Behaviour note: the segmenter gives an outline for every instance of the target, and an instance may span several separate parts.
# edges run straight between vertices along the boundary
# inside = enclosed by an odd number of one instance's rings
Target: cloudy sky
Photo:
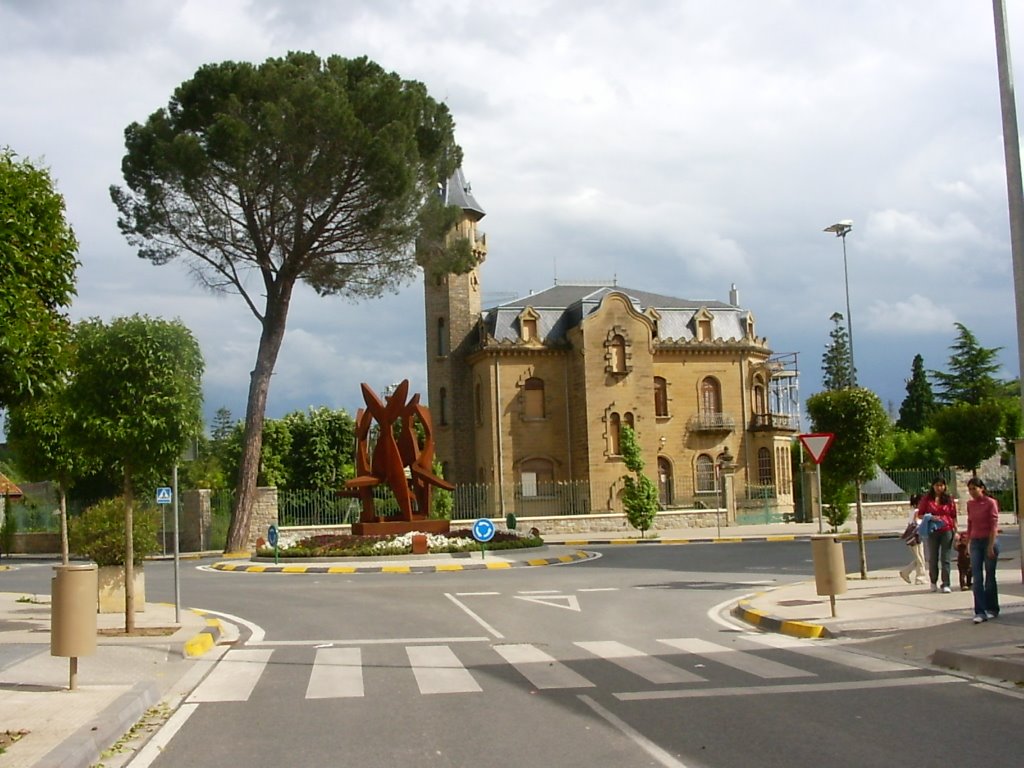
[[[802,397],[818,392],[832,312],[845,310],[842,242],[821,230],[842,218],[855,220],[847,242],[855,354],[861,382],[898,411],[916,352],[930,369],[944,367],[960,321],[987,347],[1001,346],[1006,378],[1017,376],[1015,318],[991,2],[980,0],[775,0],[601,0],[520,0],[512,3],[454,0],[0,0],[0,143],[51,167],[82,248],[74,319],[142,313],[182,319],[196,334],[206,355],[206,415],[225,405],[240,419],[256,351],[258,325],[237,297],[208,294],[194,284],[182,262],[159,267],[138,259],[119,233],[107,187],[119,183],[124,128],[166,105],[173,89],[205,63],[227,60],[259,61],[294,50],[369,57],[406,78],[419,80],[452,110],[474,194],[487,211],[488,259],[482,273],[485,303],[497,303],[559,281],[617,279],[621,285],[692,299],[726,300],[732,283],[776,353],[798,353]],[[359,381],[380,389],[407,376],[422,391],[426,379],[421,287],[414,283],[395,296],[359,305],[299,292],[270,392],[268,416],[321,404],[353,410],[360,404]],[[1024,3],[1009,2],[1011,44],[1024,45]]]

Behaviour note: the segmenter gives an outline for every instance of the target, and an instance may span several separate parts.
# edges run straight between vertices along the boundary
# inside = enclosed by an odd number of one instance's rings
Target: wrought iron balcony
[[[797,418],[795,415],[774,413],[772,414],[753,414],[750,427],[751,431],[787,431],[794,432],[798,430]]]
[[[688,422],[688,430],[698,432],[731,432],[735,430],[735,420],[731,415],[723,413],[702,412],[691,416]]]

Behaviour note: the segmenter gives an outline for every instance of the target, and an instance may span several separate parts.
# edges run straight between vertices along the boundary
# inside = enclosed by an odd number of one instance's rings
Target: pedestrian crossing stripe
[[[770,635],[748,634],[739,639],[751,650],[723,645],[698,638],[666,638],[655,641],[676,651],[668,658],[616,641],[580,641],[572,644],[585,655],[574,652],[565,661],[530,643],[497,643],[488,647],[526,681],[533,690],[558,691],[598,687],[571,665],[590,659],[603,661],[658,688],[649,692],[614,693],[621,700],[709,695],[717,691],[745,690],[751,686],[735,685],[735,678],[730,678],[730,688],[711,688],[706,685],[722,674],[717,667],[727,667],[743,675],[765,681],[817,678],[818,673],[752,652],[766,649],[848,668],[868,676],[889,675],[878,683],[902,680],[912,685],[922,671],[916,667],[809,641]],[[493,668],[493,662],[481,662],[479,655],[468,668],[448,642],[404,645],[408,668],[421,695],[467,694],[484,692],[480,682],[494,679],[476,670]],[[363,698],[367,695],[365,653],[381,654],[380,646],[330,646],[316,647],[305,692],[305,699]],[[186,701],[190,703],[234,702],[245,701],[252,695],[275,649],[230,649]],[[396,666],[392,654],[386,667]],[[904,673],[904,677],[894,678],[893,673]]]

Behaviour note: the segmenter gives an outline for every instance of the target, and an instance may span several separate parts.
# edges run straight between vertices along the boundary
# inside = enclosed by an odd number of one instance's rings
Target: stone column
[[[736,510],[737,508],[735,494],[735,475],[737,468],[736,464],[731,464],[722,465],[721,469],[725,499],[726,525],[736,525]]]

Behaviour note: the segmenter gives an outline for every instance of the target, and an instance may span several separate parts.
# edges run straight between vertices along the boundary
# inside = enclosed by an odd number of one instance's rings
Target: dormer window
[[[519,316],[520,338],[523,343],[531,344],[541,342],[538,331],[538,324],[539,316],[532,307],[526,307]]]
[[[714,317],[706,307],[702,307],[693,317],[695,339],[699,342],[710,342],[714,338],[712,325]]]

